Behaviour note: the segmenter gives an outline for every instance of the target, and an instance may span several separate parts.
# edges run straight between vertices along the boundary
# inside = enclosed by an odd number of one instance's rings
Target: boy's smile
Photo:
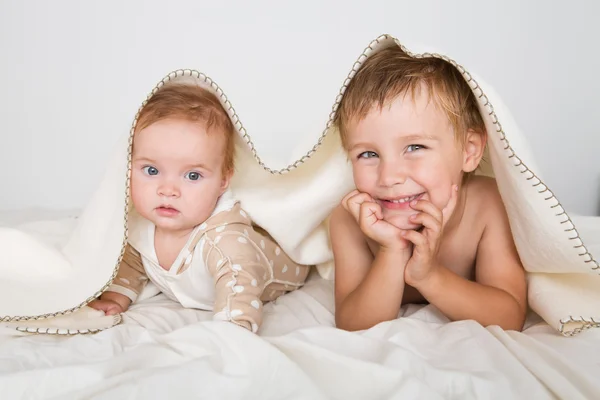
[[[384,219],[401,229],[416,229],[420,227],[409,221],[410,216],[417,213],[410,205],[413,200],[428,200],[441,210],[449,202],[452,184],[460,184],[462,178],[464,154],[446,115],[430,98],[427,92],[423,89],[416,93],[414,98],[409,94],[401,95],[380,109],[375,107],[362,119],[350,125],[347,134],[349,156],[352,162],[354,179],[357,189],[370,195],[382,208]]]
[[[420,200],[424,196],[425,192],[409,195],[401,195],[394,197],[385,198],[377,199],[376,200],[382,207],[392,210],[401,210],[410,209],[410,201]]]

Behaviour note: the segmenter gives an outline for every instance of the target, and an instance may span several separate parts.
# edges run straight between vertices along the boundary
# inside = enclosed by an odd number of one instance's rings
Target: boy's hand
[[[385,248],[397,250],[405,250],[409,248],[411,243],[402,237],[402,230],[384,220],[381,207],[369,194],[360,192],[355,190],[344,197],[341,204],[354,218],[358,224],[362,232],[368,237],[378,243]]]
[[[450,199],[445,208],[441,211],[429,201],[425,200],[420,200],[411,202],[411,207],[422,212],[410,217],[412,222],[423,225],[422,232],[411,230],[403,231],[404,238],[412,242],[414,246],[412,256],[408,262],[405,272],[405,282],[414,287],[418,288],[419,284],[425,281],[433,275],[439,266],[437,258],[442,231],[453,212],[456,206],[458,197],[458,186],[453,185]]]

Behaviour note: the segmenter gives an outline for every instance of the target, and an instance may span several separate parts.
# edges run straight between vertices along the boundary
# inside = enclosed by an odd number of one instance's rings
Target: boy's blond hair
[[[414,100],[423,85],[428,91],[429,97],[447,116],[454,130],[456,139],[462,142],[468,128],[485,135],[485,126],[477,105],[477,101],[471,89],[458,70],[448,62],[435,57],[417,58],[411,57],[398,46],[393,46],[381,50],[367,59],[350,82],[346,89],[336,114],[334,122],[338,126],[344,148],[347,148],[347,133],[349,125],[363,119],[376,106],[380,109],[389,104],[399,96],[410,94]]]
[[[167,119],[180,119],[203,124],[208,133],[223,134],[226,141],[223,168],[223,174],[233,173],[234,167],[234,156],[235,148],[234,144],[235,130],[230,118],[217,97],[210,91],[197,85],[187,84],[172,84],[161,89],[149,99],[138,116],[135,133],[159,121]]]

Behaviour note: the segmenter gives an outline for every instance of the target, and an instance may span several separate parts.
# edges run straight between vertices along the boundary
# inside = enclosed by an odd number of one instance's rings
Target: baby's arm
[[[267,281],[272,276],[256,245],[244,233],[233,230],[230,225],[227,230],[213,238],[208,238],[205,244],[203,257],[207,266],[215,281],[215,288],[214,319],[232,322],[256,333],[262,322],[263,305],[260,299]]]
[[[103,293],[99,299],[91,302],[89,306],[96,309],[104,311],[108,315],[118,314],[127,310],[132,302],[136,299],[148,280],[145,273],[140,254],[128,244],[127,245],[117,275],[109,288]]]
[[[414,285],[428,301],[436,306],[451,320],[475,320],[484,326],[497,325],[506,330],[521,330],[525,319],[527,305],[525,273],[514,244],[507,216],[495,183],[491,182],[494,186],[486,196],[486,222],[483,234],[478,247],[476,261],[476,282],[470,281],[445,268],[437,268],[430,278]]]
[[[404,289],[404,271],[407,259],[406,250],[399,251],[382,247],[374,258],[367,244],[366,238],[352,215],[339,205],[332,214],[330,222],[330,233],[335,263],[335,317],[337,327],[346,330],[358,330],[367,329],[381,322],[397,318],[401,305]]]

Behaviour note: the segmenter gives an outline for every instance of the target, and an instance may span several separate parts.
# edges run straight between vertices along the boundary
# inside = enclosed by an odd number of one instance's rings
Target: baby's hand
[[[414,245],[412,256],[408,262],[405,272],[405,282],[411,286],[416,287],[431,276],[439,266],[437,259],[440,241],[443,229],[452,214],[457,203],[458,193],[458,186],[453,185],[450,199],[445,208],[441,211],[429,201],[425,200],[420,200],[411,202],[411,207],[422,212],[411,216],[411,222],[423,225],[423,230],[420,232],[413,230],[403,231],[403,236]]]
[[[88,306],[95,309],[100,310],[105,312],[105,315],[114,315],[122,313],[126,311],[131,301],[128,297],[122,294],[114,292],[106,291],[100,298],[89,303]]]
[[[99,310],[104,311],[105,315],[115,315],[124,312],[120,304],[110,300],[94,300],[87,305],[90,307]]]
[[[354,218],[365,235],[376,242],[381,246],[385,248],[397,250],[407,250],[410,246],[410,242],[404,239],[402,235],[402,230],[384,220],[381,207],[369,194],[360,192],[356,190],[345,196],[341,204]]]

